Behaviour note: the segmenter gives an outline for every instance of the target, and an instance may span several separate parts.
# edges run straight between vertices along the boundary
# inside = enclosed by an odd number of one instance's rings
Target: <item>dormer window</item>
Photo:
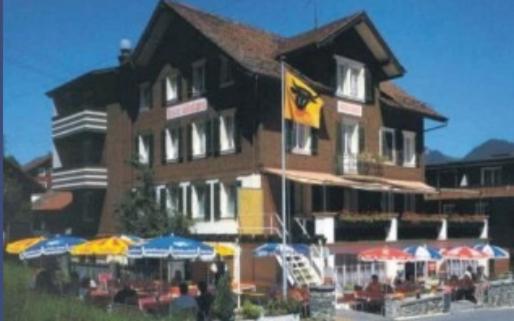
[[[198,96],[204,93],[205,91],[205,83],[206,73],[205,69],[206,63],[205,59],[201,59],[203,60],[196,61],[192,66],[192,92],[193,96]]]
[[[151,107],[152,102],[151,101],[152,96],[151,93],[151,87],[149,83],[144,83],[140,85],[139,90],[139,108],[140,112],[143,111],[149,110]]]
[[[366,86],[367,81],[367,74],[365,66],[363,63],[339,56],[335,56],[337,64],[336,73],[337,84],[336,91],[336,95],[341,97],[364,102],[368,94]]]
[[[229,86],[233,84],[232,65],[230,60],[225,56],[220,56],[220,87],[224,87]]]

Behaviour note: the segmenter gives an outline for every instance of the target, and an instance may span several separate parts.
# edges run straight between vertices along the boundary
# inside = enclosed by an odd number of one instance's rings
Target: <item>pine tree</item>
[[[230,281],[230,277],[227,273],[218,280],[215,299],[213,303],[213,310],[215,317],[222,321],[233,321],[235,316],[234,311],[236,306],[234,294],[232,291]]]

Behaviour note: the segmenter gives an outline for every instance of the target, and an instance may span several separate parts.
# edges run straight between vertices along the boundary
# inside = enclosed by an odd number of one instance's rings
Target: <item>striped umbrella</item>
[[[509,259],[510,255],[508,251],[498,246],[487,244],[476,244],[473,248],[478,251],[484,254],[493,259]]]
[[[359,260],[364,261],[375,261],[379,262],[390,261],[401,261],[405,262],[414,260],[413,256],[395,247],[384,246],[382,247],[370,248],[359,253],[358,256]]]
[[[45,240],[45,238],[43,237],[31,237],[33,238],[28,238],[14,241],[7,244],[6,251],[7,253],[12,254],[19,254],[21,253],[30,247],[33,246],[38,243]]]
[[[430,246],[424,245],[417,245],[413,246],[405,247],[404,251],[412,256],[417,260],[422,261],[438,261],[442,259],[443,257],[440,253],[439,249]]]
[[[445,259],[465,261],[466,260],[476,260],[485,259],[489,256],[477,250],[467,246],[459,246],[448,250],[442,251],[443,256]]]
[[[67,253],[71,250],[72,247],[86,241],[84,239],[66,235],[58,236],[47,239],[36,244],[30,247],[21,253],[20,254],[20,259],[30,259],[37,258],[42,256],[59,255]]]

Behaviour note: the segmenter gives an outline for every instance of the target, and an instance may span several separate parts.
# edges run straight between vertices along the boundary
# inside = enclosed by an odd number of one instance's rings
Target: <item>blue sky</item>
[[[314,27],[314,3],[318,2],[318,18],[320,25],[361,9],[365,9],[408,72],[404,78],[397,80],[398,84],[420,99],[428,103],[451,119],[447,128],[427,133],[426,146],[454,156],[462,156],[476,145],[490,138],[514,139],[514,18],[514,1],[504,0],[283,0],[187,0],[191,5],[284,35],[291,35]],[[15,155],[22,163],[51,150],[51,122],[52,104],[44,93],[55,86],[88,70],[115,64],[120,38],[130,38],[134,44],[140,36],[156,4],[156,0],[4,0],[4,111],[4,137],[6,152]]]

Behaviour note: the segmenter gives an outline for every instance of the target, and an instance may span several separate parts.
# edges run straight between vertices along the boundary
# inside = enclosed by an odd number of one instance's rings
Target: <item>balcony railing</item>
[[[383,176],[383,165],[377,162],[360,159],[358,155],[338,155],[336,161],[336,167],[338,175],[357,174],[361,175],[376,176]]]
[[[55,170],[52,175],[52,185],[54,190],[68,190],[86,188],[98,188],[105,189],[107,186],[107,169],[102,167],[84,167],[82,168],[59,170]]]
[[[106,112],[87,110],[83,110],[83,111],[61,118],[54,119],[52,123],[52,135],[54,139],[57,138],[63,137],[77,133],[87,131],[105,133],[107,129],[107,116]]]

